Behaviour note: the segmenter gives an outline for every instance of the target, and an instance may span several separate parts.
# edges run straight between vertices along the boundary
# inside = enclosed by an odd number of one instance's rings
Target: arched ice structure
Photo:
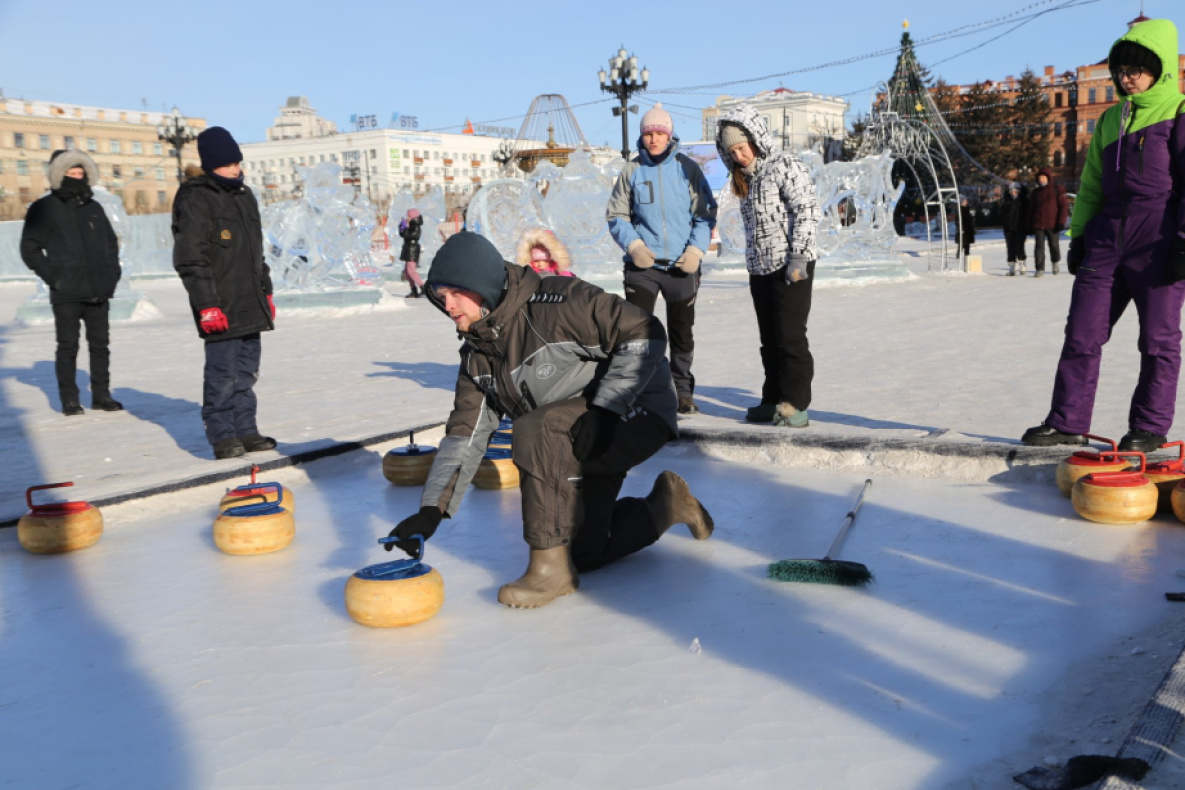
[[[526,179],[504,178],[487,183],[472,199],[468,212],[469,228],[488,237],[507,260],[513,260],[518,238],[527,227],[542,226],[552,230],[570,248],[575,274],[601,284],[621,277],[622,253],[608,233],[605,211],[614,180],[624,164],[620,158],[598,167],[587,152],[573,152],[566,167],[559,168],[549,162],[542,163]],[[822,211],[819,232],[819,260],[816,270],[817,279],[907,277],[908,271],[892,252],[896,237],[892,221],[893,209],[903,188],[891,185],[892,158],[888,151],[852,162],[823,163],[820,155],[805,151],[801,156],[814,179]],[[710,268],[743,270],[745,241],[738,202],[727,187],[720,192],[717,228],[720,241],[719,256],[707,256],[704,264]]]

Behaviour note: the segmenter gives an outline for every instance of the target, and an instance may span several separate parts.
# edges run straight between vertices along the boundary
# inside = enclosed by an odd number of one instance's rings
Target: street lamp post
[[[628,132],[628,112],[638,113],[638,105],[629,105],[629,97],[647,88],[649,73],[647,68],[638,69],[636,56],[629,55],[623,47],[609,60],[610,70],[607,74],[603,68],[598,73],[601,89],[619,98],[620,106],[612,108],[614,116],[620,116],[622,120],[622,158],[628,160],[630,148]]]
[[[158,139],[169,143],[173,148],[173,153],[177,159],[177,171],[179,185],[183,180],[182,158],[181,154],[183,146],[188,142],[195,140],[196,136],[184,117],[181,116],[178,108],[174,107],[170,115],[166,116],[162,122],[157,128]]]

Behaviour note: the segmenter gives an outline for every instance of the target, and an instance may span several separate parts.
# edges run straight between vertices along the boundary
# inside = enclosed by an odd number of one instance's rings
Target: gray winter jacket
[[[809,261],[818,260],[816,234],[820,216],[815,187],[805,166],[797,157],[773,149],[773,139],[764,121],[753,107],[743,104],[723,114],[720,124],[731,123],[743,127],[756,145],[758,158],[748,179],[749,195],[739,202],[746,236],[746,266],[750,274],[763,275],[782,269],[790,262],[789,256],[798,255]],[[719,155],[734,177],[745,177],[717,136],[717,147]]]
[[[503,414],[516,418],[544,404],[585,396],[591,404],[624,416],[639,408],[663,418],[677,437],[676,395],[666,354],[666,334],[660,321],[640,308],[575,277],[541,277],[531,269],[506,263],[507,285],[501,301],[491,313],[472,324],[464,334],[453,408],[421,498],[421,506],[436,505],[449,515],[455,514],[484,454],[491,435]],[[445,309],[430,288],[428,297],[439,309]]]

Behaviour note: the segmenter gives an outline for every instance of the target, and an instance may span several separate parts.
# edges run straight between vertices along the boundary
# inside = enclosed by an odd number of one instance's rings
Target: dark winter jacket
[[[1044,186],[1037,185],[1028,195],[1028,230],[1060,230],[1066,228],[1069,216],[1068,200],[1064,188],[1052,181],[1052,172],[1047,168],[1043,168],[1038,171],[1038,175],[1045,175],[1050,181]]]
[[[1020,194],[1014,198],[1009,194],[1004,197],[1000,207],[1001,223],[1004,232],[1027,231],[1027,217],[1028,207],[1026,195]]]
[[[960,243],[962,247],[975,243],[976,227],[976,222],[974,213],[969,206],[960,206],[960,228],[961,234]]]
[[[419,261],[421,253],[420,240],[423,220],[422,215],[411,218],[407,221],[405,226],[401,226],[398,232],[403,241],[399,259],[403,261]]]
[[[741,105],[727,112],[721,119],[721,123],[732,123],[743,128],[755,145],[758,157],[751,176],[745,176],[735,164],[729,151],[718,140],[717,149],[722,161],[734,176],[748,178],[749,195],[739,202],[746,237],[746,266],[749,274],[760,275],[769,274],[787,266],[790,255],[798,255],[810,261],[817,260],[817,231],[820,215],[815,186],[805,165],[796,157],[774,149],[773,138],[761,116],[750,105]]]
[[[30,204],[23,227],[20,245],[22,260],[49,286],[51,303],[56,304],[72,302],[105,300],[112,297],[121,275],[117,237],[101,205],[90,197],[88,189],[80,196],[68,198],[64,190],[58,189]]]
[[[1185,99],[1178,87],[1178,38],[1175,26],[1169,20],[1157,19],[1136,24],[1115,43],[1130,41],[1147,48],[1161,58],[1162,76],[1145,92],[1131,97],[1120,91],[1121,101],[1103,114],[1090,143],[1071,222],[1071,237],[1085,237],[1086,258],[1082,264],[1095,269],[1117,260],[1142,267],[1152,264],[1167,269],[1166,261],[1178,239],[1185,239],[1185,218],[1181,215],[1180,201],[1185,182],[1185,118],[1179,117]]]
[[[464,340],[453,408],[420,504],[437,505],[448,514],[455,514],[502,414],[515,418],[548,403],[584,396],[594,405],[624,416],[639,408],[664,419],[677,437],[676,394],[666,356],[666,335],[660,321],[640,308],[576,277],[541,277],[530,268],[506,263],[507,286],[497,307],[459,336]],[[439,298],[429,289],[428,298],[443,311]]]
[[[173,263],[186,288],[199,335],[208,342],[231,339],[274,328],[266,298],[272,291],[269,269],[264,260],[261,221],[256,198],[247,186],[226,187],[207,175],[200,175],[181,185],[174,203],[172,226],[174,240]],[[200,312],[213,307],[220,308],[229,321],[227,332],[204,334],[200,326]]]

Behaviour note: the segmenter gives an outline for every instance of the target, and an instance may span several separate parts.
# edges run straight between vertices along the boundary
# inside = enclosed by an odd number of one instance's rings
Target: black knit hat
[[[1152,74],[1154,83],[1159,80],[1162,73],[1162,66],[1161,59],[1151,50],[1141,45],[1131,41],[1121,41],[1112,48],[1108,61],[1108,65],[1117,85],[1119,81],[1115,72],[1121,67],[1137,67],[1145,69]]]
[[[197,145],[202,169],[208,173],[219,167],[242,162],[243,156],[237,143],[229,132],[223,127],[216,126],[206,129],[197,136]]]
[[[445,286],[454,286],[475,292],[482,297],[487,308],[493,310],[501,301],[506,287],[507,277],[505,265],[501,255],[491,242],[481,235],[467,231],[461,231],[450,236],[433,258],[426,282],[426,287]]]

